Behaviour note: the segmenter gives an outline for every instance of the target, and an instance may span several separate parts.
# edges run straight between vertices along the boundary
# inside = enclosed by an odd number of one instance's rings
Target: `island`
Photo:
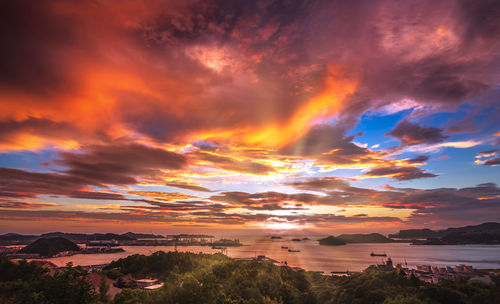
[[[347,243],[342,240],[333,236],[328,236],[328,237],[318,240],[320,245],[336,246],[343,245],[347,245],[345,244]]]
[[[344,241],[346,243],[389,243],[394,242],[396,241],[386,237],[381,234],[377,233],[371,233],[369,234],[342,234],[338,236],[337,235],[337,239]]]
[[[39,239],[20,250],[20,253],[33,254],[37,254],[41,257],[52,257],[62,252],[76,252],[80,251],[80,247],[73,242],[67,239],[60,237],[55,237],[51,238],[43,238]]]
[[[489,222],[478,225],[474,225],[462,227],[439,230],[434,231],[426,228],[420,229],[400,230],[399,233],[388,235],[391,237],[402,239],[410,239],[413,245],[452,245],[475,244],[495,245],[500,244],[500,223]]]

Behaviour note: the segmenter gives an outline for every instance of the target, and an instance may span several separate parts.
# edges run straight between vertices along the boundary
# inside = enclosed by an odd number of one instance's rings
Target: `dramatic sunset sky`
[[[500,220],[500,6],[498,1],[215,1],[207,0],[195,1],[18,1],[2,1],[0,12],[2,44],[0,48],[0,232],[38,233],[51,231],[96,232],[151,232],[164,234],[177,232],[250,233],[284,231],[288,233],[391,232],[414,227],[440,228]]]

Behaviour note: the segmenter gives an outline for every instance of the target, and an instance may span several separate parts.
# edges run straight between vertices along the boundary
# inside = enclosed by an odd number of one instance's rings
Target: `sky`
[[[0,53],[0,233],[87,232],[206,233],[237,234],[286,233],[395,232],[402,229],[427,227],[437,229],[500,220],[500,4],[496,1],[260,1],[158,1],[106,1],[102,0],[32,1],[2,1],[0,11],[2,44]]]

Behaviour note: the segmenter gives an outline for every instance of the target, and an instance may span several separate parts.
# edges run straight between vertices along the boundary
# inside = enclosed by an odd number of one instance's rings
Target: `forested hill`
[[[78,245],[71,241],[61,237],[55,237],[53,238],[43,238],[39,239],[25,247],[19,252],[24,253],[36,253],[44,257],[51,257],[55,255],[60,252],[69,251],[79,251],[80,249]]]
[[[500,243],[500,223],[491,222],[481,224],[455,228],[450,228],[442,230],[419,229],[400,230],[400,232],[395,234],[391,234],[388,236],[392,238],[409,239],[432,239],[433,244],[495,244]]]
[[[394,242],[394,240],[392,240],[378,233],[373,233],[369,234],[344,234],[337,236],[337,238],[347,243],[387,243]]]
[[[346,243],[345,241],[341,240],[340,239],[333,236],[328,236],[328,237],[318,240],[320,245],[335,246],[341,245],[345,245]]]

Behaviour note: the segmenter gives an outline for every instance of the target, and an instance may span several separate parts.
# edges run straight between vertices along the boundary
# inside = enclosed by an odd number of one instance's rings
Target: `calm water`
[[[309,270],[329,272],[334,271],[360,271],[373,264],[381,263],[384,259],[383,257],[371,257],[370,252],[385,253],[393,259],[394,263],[402,263],[407,262],[409,267],[422,264],[445,266],[452,266],[458,264],[468,264],[480,269],[489,268],[500,268],[500,245],[470,245],[436,246],[414,246],[404,243],[376,244],[349,244],[342,246],[320,246],[313,236],[309,241],[293,242],[288,238],[277,240],[272,240],[268,237],[240,237],[240,241],[247,246],[228,248],[228,256],[236,258],[253,257],[257,255],[265,255],[279,261],[287,261],[290,266],[297,266]],[[80,254],[72,256],[48,259],[60,267],[72,261],[74,265],[85,265],[109,263],[114,260],[138,253],[148,255],[157,251],[174,251],[173,246],[122,246],[125,252],[110,254]],[[179,251],[214,253],[219,251],[205,246],[178,246]],[[282,249],[281,246],[287,246],[301,251],[295,253]]]

